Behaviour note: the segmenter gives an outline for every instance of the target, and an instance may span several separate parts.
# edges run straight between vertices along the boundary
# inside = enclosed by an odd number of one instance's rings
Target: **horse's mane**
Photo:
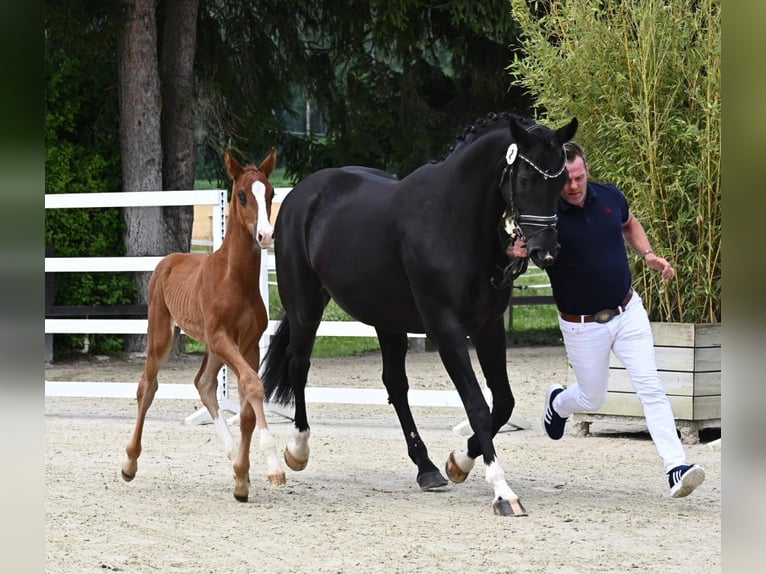
[[[450,145],[446,153],[439,157],[432,159],[430,163],[439,163],[443,161],[459,147],[463,144],[467,144],[494,128],[502,122],[508,123],[512,118],[520,121],[527,126],[535,123],[530,119],[511,112],[505,111],[498,113],[491,112],[485,117],[479,118],[472,124],[467,125],[462,132],[456,135],[454,143]]]

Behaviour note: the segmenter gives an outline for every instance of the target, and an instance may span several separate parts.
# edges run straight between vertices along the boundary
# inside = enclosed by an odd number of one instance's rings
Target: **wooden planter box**
[[[684,443],[698,442],[698,431],[703,428],[720,428],[721,408],[721,359],[720,324],[666,323],[652,323],[658,370],[671,404]],[[628,374],[618,359],[613,354],[610,360],[610,378],[606,402],[597,412],[572,415],[576,434],[588,435],[591,422],[608,419],[617,420],[622,418],[627,422],[645,424],[641,403],[632,386]],[[569,380],[574,383],[574,375],[570,369]]]

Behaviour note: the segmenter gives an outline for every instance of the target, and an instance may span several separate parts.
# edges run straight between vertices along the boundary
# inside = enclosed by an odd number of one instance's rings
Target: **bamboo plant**
[[[543,2],[510,0],[513,14],[521,30],[519,52],[508,68],[514,85],[525,87],[533,95],[540,118],[555,125],[576,115],[582,124],[576,138],[588,153],[591,180],[613,182],[623,190],[635,215],[642,221],[655,251],[668,259],[678,271],[675,281],[663,282],[635,256],[634,282],[641,291],[652,321],[705,323],[721,321],[721,183],[720,164],[721,142],[721,51],[720,0],[634,0],[630,1],[572,0]]]

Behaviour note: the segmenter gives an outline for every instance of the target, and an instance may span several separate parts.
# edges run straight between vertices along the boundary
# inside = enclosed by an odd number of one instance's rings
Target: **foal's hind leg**
[[[148,410],[152,403],[158,387],[157,374],[169,356],[181,330],[174,326],[169,313],[156,313],[150,325],[147,342],[147,354],[144,371],[137,390],[137,418],[133,434],[126,447],[127,459],[123,462],[121,472],[122,478],[128,482],[134,479],[137,472],[137,462],[142,450],[141,444],[143,427]]]
[[[208,350],[205,355],[194,381],[195,386],[199,393],[202,403],[206,407],[223,442],[226,454],[230,461],[234,459],[235,453],[238,448],[237,441],[232,434],[225,420],[221,415],[217,395],[218,382],[217,376],[224,363]]]
[[[389,332],[377,329],[377,333],[380,344],[383,361],[383,369],[382,378],[389,395],[388,401],[394,408],[399,420],[407,445],[409,458],[418,466],[417,482],[421,489],[428,490],[444,487],[448,484],[447,480],[429,458],[427,448],[420,436],[413,418],[407,396],[409,387],[405,367],[405,363],[408,341],[405,333]]]

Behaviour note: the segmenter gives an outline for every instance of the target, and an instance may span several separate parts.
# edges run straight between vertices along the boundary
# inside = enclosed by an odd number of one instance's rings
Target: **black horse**
[[[281,206],[275,230],[276,264],[280,297],[286,313],[269,345],[262,374],[267,399],[280,403],[295,402],[295,430],[283,455],[290,469],[302,470],[308,462],[310,430],[306,414],[305,389],[315,335],[330,297],[356,320],[375,326],[383,359],[382,379],[403,430],[411,460],[418,466],[417,482],[423,490],[444,487],[447,481],[430,459],[412,416],[407,395],[409,386],[405,368],[407,333],[424,333],[437,346],[440,357],[461,398],[474,433],[465,448],[451,452],[445,470],[452,483],[464,482],[478,455],[483,455],[487,480],[494,489],[493,509],[500,515],[526,515],[526,511],[506,481],[494,449],[493,437],[510,418],[515,403],[507,374],[503,313],[509,302],[510,289],[501,272],[507,268],[501,229],[507,221],[526,239],[531,260],[542,269],[554,262],[557,254],[556,213],[559,195],[567,176],[563,144],[574,137],[578,124],[576,118],[556,131],[510,113],[493,114],[467,128],[444,159],[422,166],[400,181],[382,170],[354,166],[320,170],[296,185]],[[491,412],[470,362],[468,336],[472,342],[492,396]]]

